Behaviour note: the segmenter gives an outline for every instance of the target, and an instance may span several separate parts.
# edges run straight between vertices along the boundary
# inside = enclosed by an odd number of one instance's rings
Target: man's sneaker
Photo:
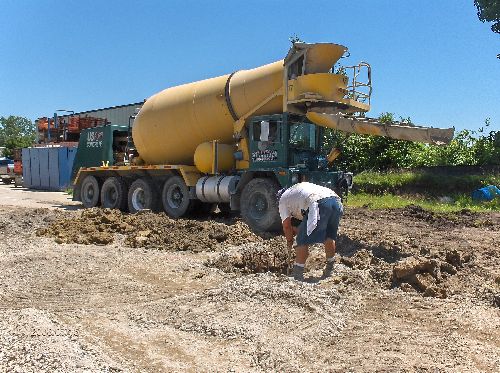
[[[327,262],[324,268],[322,277],[324,278],[328,277],[332,274],[333,270],[334,262]]]
[[[293,270],[293,276],[294,280],[303,282],[304,280],[304,267],[299,267],[301,266],[294,265]]]

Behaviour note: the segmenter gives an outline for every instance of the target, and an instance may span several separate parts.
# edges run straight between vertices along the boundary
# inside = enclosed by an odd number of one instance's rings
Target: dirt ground
[[[313,248],[307,266],[306,283],[297,283],[286,276],[287,256],[282,237],[254,235],[239,219],[213,215],[210,219],[172,220],[162,214],[145,213],[130,215],[103,209],[79,210],[62,194],[41,195],[0,186],[0,372],[122,372],[228,371],[247,372],[278,371],[387,372],[500,372],[500,213],[477,214],[466,211],[453,214],[434,214],[416,207],[390,210],[347,209],[341,224],[335,270],[331,277],[321,278],[324,254],[320,246]]]

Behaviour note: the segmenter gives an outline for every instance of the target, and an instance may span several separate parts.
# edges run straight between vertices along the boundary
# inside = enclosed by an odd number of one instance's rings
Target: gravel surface
[[[0,200],[0,372],[121,372],[224,371],[261,372],[265,371],[402,372],[500,372],[500,305],[495,302],[500,294],[500,213],[474,214],[467,211],[446,215],[433,214],[413,207],[397,210],[347,209],[342,223],[334,274],[326,279],[321,277],[324,254],[320,247],[313,248],[307,266],[306,283],[295,282],[282,273],[286,267],[283,238],[254,236],[238,219],[225,219],[215,216],[209,220],[173,221],[162,215],[123,216],[117,212],[101,211],[82,212],[53,207],[52,202],[33,201],[31,207],[3,205]],[[112,237],[105,242],[74,239],[77,230],[84,238],[98,231]],[[195,247],[185,247],[186,238],[198,235]],[[151,232],[145,234],[137,219],[141,219]],[[177,238],[172,245],[164,237]]]

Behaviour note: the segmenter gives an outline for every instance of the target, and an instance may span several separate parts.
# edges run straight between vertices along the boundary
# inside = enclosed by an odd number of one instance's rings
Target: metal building
[[[58,113],[58,118],[64,119],[68,119],[71,117],[78,117],[83,118],[87,117],[102,118],[107,120],[107,124],[118,125],[128,125],[129,120],[130,116],[134,115],[142,106],[144,102],[137,102],[139,103],[134,103],[104,108],[68,114],[69,113]]]
[[[144,103],[144,102],[135,103],[91,110],[76,113],[71,110],[58,110],[50,117],[44,117],[40,118],[35,121],[38,131],[38,143],[44,143],[77,142],[81,131],[85,129],[109,124],[112,125],[129,125],[130,118],[137,113]]]

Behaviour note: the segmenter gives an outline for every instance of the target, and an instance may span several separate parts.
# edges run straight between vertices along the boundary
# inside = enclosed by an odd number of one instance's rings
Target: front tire
[[[190,207],[189,190],[184,181],[181,177],[177,176],[171,176],[165,183],[163,187],[162,196],[162,202],[164,210],[167,214],[169,216],[173,218],[178,218],[183,216],[190,211]]]
[[[84,207],[89,208],[96,207],[99,203],[100,190],[98,180],[94,176],[90,175],[86,176],[81,185],[81,199]]]
[[[336,189],[336,192],[341,199],[341,200],[344,205],[347,201],[348,196],[349,192],[348,184],[346,180],[344,179],[342,180],[341,180],[339,184],[338,191]]]
[[[127,199],[127,188],[125,182],[121,179],[117,177],[110,177],[105,180],[102,186],[100,195],[101,201],[101,206],[105,208],[117,209],[124,210],[126,207],[128,202]]]
[[[152,181],[145,179],[141,178],[134,181],[130,186],[128,193],[128,208],[130,213],[136,213],[142,210],[150,210],[155,211],[157,204],[157,196],[156,189]]]
[[[258,178],[250,181],[244,188],[242,192],[240,205],[241,207],[241,214],[246,223],[256,232],[262,232],[279,231],[281,228],[281,221],[278,209],[278,202],[276,197],[279,187],[277,183],[270,179]]]

